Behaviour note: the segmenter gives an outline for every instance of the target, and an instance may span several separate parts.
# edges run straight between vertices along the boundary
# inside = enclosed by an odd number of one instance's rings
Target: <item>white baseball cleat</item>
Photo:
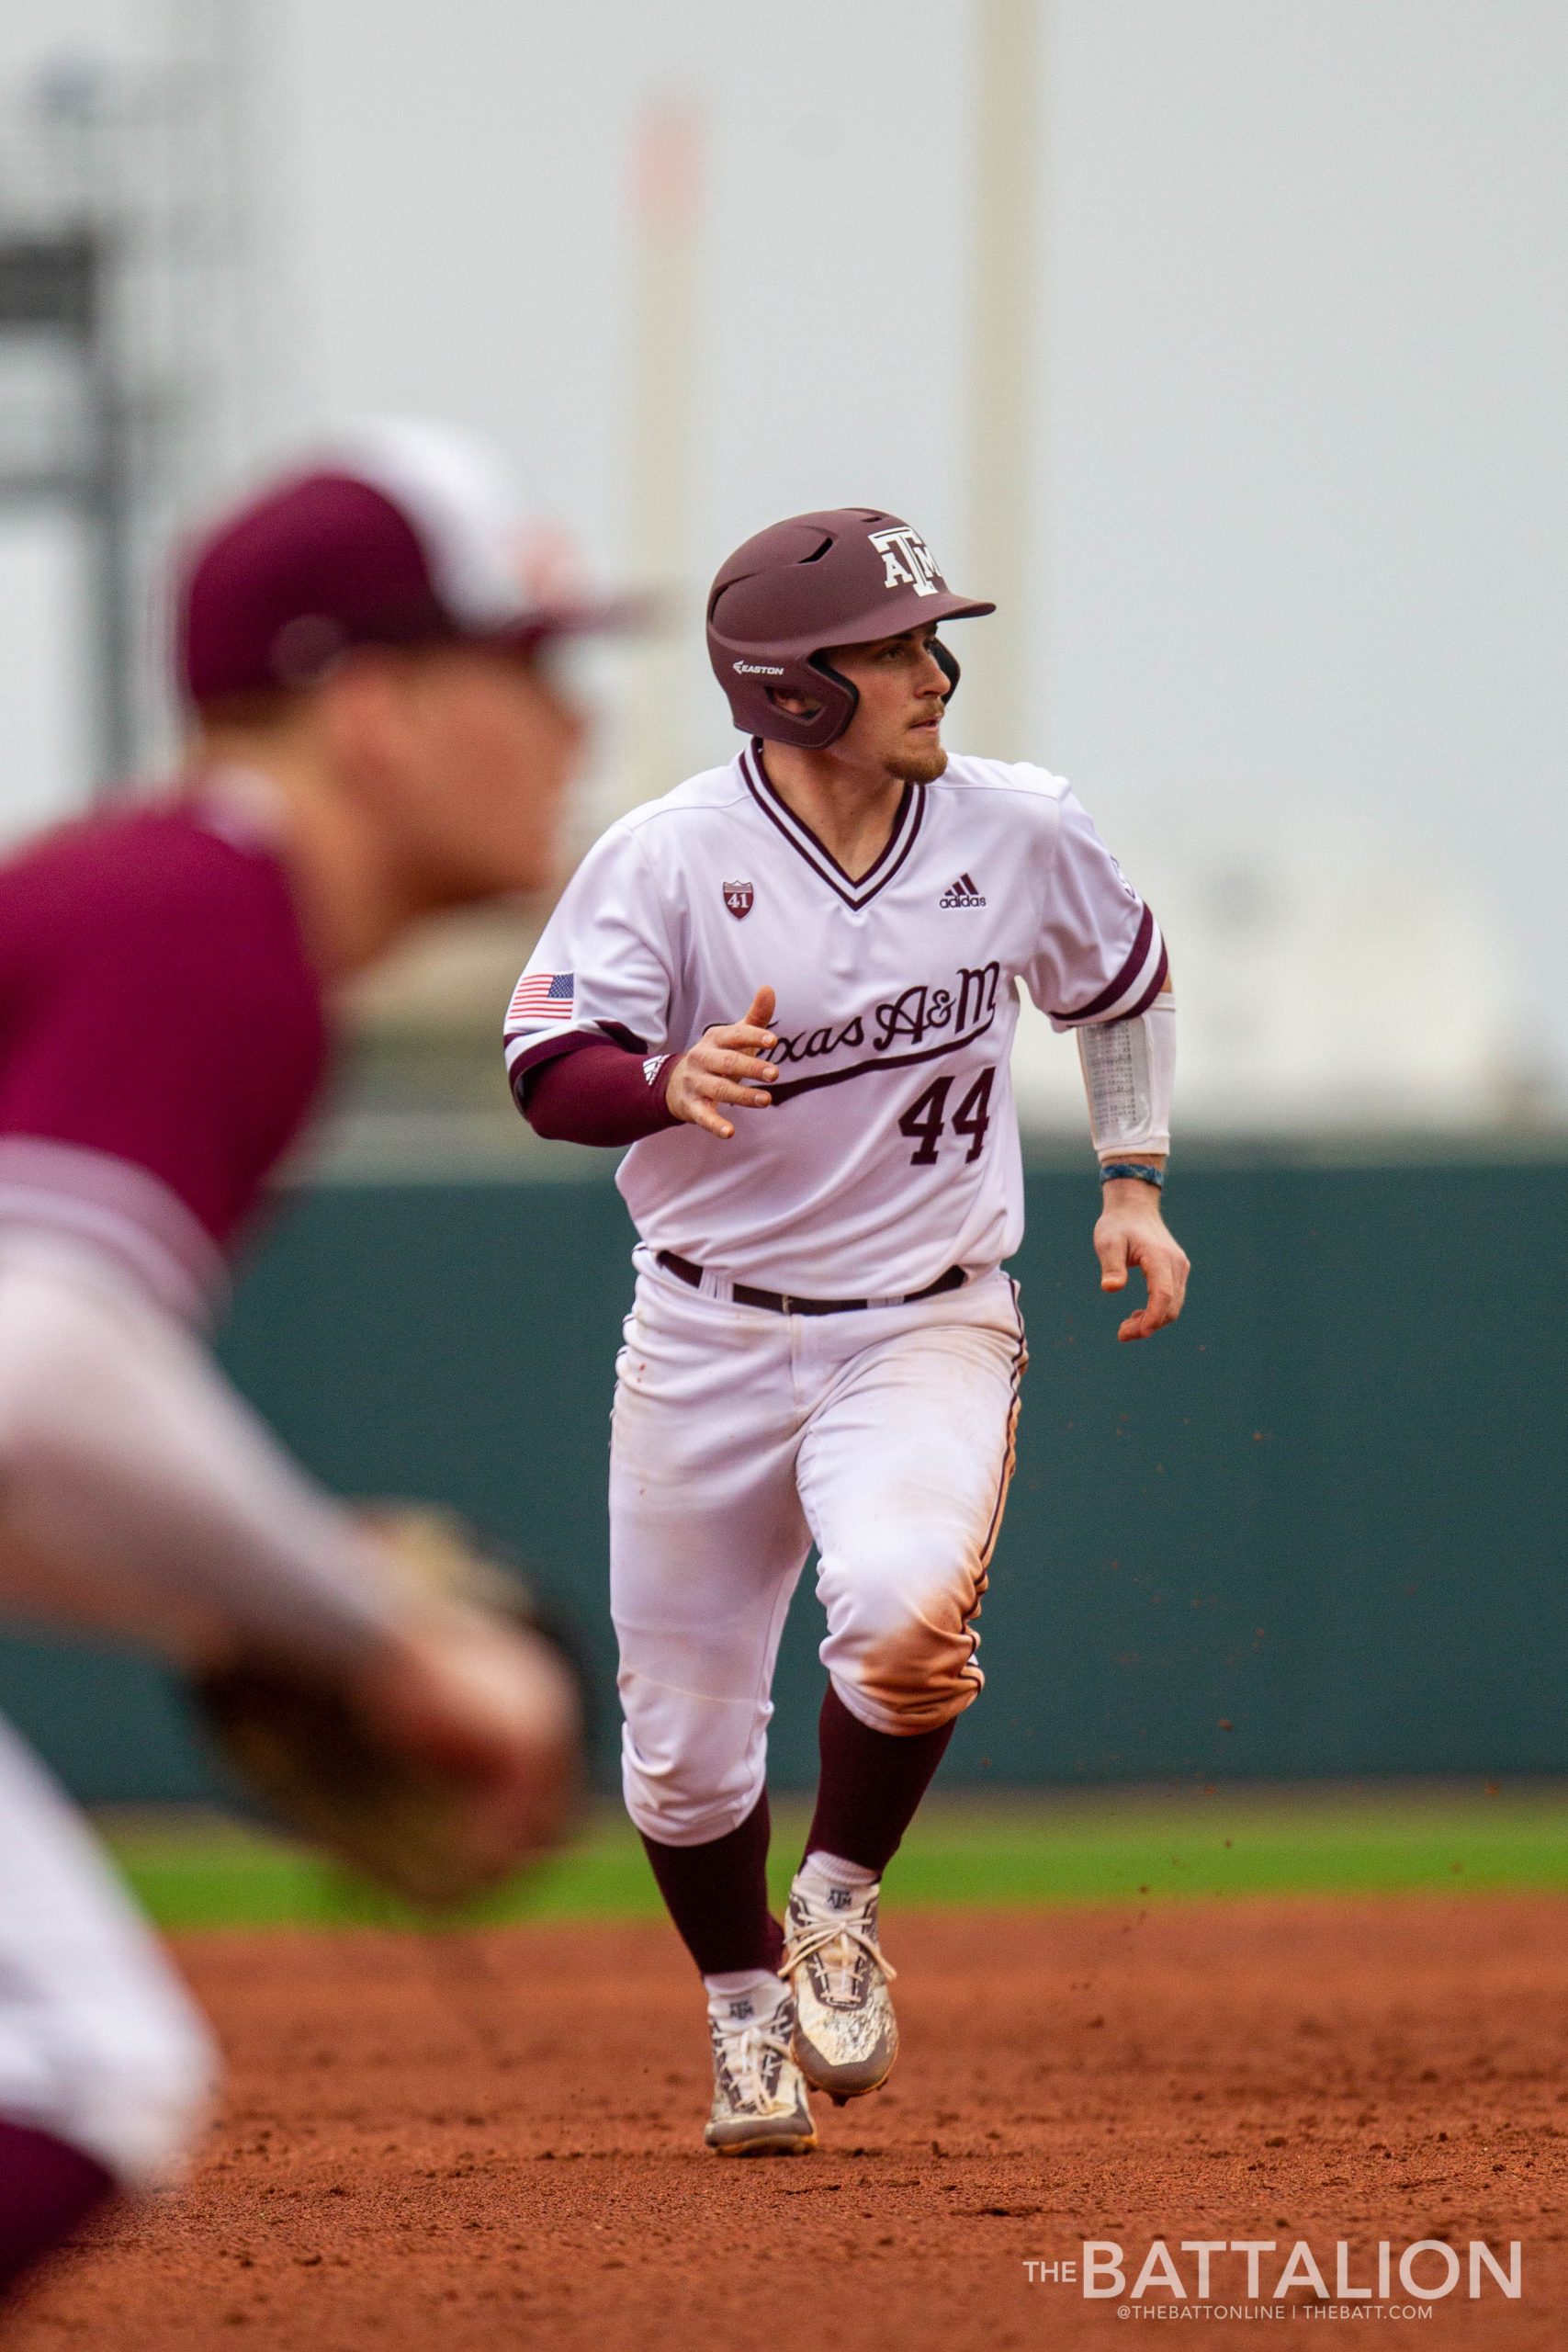
[[[887,1985],[896,1973],[877,1943],[878,1886],[857,1890],[829,1886],[804,1871],[794,1881],[785,1921],[786,1947],[780,1972],[792,1983],[797,2012],[792,2049],[806,2080],[839,2103],[876,2090],[886,2081],[898,2052],[898,2029]]]
[[[704,2136],[708,2146],[726,2155],[788,2154],[811,2150],[817,2144],[805,2081],[789,2047],[795,2025],[795,2001],[786,1995],[773,2011],[758,2016],[750,1996],[734,2000],[724,2017],[709,2015],[715,2080],[713,2108]]]

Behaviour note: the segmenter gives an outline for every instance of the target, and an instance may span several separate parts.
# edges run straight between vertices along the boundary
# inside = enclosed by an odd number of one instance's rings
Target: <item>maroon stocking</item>
[[[951,1738],[955,1719],[929,1731],[905,1736],[870,1729],[851,1713],[829,1683],[819,1715],[820,1774],[817,1802],[805,1851],[822,1850],[881,1873],[894,1855],[927,1790]]]
[[[47,2132],[0,2118],[0,2290],[66,2240],[85,2217],[114,2193],[114,2181],[94,2158]]]
[[[643,1836],[643,1842],[662,1896],[674,1924],[704,1975],[776,1967],[783,1949],[782,1928],[769,1912],[766,1876],[770,1826],[766,1790],[742,1825],[717,1839],[695,1846],[672,1847]]]

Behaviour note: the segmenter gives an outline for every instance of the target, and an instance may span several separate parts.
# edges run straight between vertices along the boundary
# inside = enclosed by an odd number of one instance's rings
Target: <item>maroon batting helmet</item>
[[[843,509],[807,513],[781,522],[747,540],[720,568],[707,599],[707,643],[714,671],[728,697],[738,729],[806,749],[825,749],[848,729],[858,703],[857,689],[821,658],[826,647],[873,642],[937,620],[990,614],[995,605],[951,592],[919,534],[895,515],[876,510]],[[774,698],[779,692],[807,696],[818,707],[810,716],[794,717],[780,710]],[[959,665],[940,647],[937,656],[955,686]]]

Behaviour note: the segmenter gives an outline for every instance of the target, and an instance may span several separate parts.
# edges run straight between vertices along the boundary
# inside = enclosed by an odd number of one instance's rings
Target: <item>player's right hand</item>
[[[780,1071],[763,1057],[778,1042],[770,1025],[776,1003],[774,989],[765,986],[757,989],[750,1007],[741,1022],[709,1028],[698,1041],[671,1066],[665,1095],[670,1111],[680,1120],[701,1126],[722,1139],[731,1139],[735,1130],[717,1106],[729,1103],[749,1108],[770,1108],[773,1097],[762,1090],[776,1081]]]

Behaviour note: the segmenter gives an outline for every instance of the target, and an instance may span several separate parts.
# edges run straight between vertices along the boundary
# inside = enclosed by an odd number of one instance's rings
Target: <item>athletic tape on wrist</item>
[[[1168,1150],[1175,1059],[1174,1000],[1167,994],[1136,1018],[1085,1026],[1077,1034],[1089,1107],[1091,1134],[1097,1151],[1128,1159]]]

